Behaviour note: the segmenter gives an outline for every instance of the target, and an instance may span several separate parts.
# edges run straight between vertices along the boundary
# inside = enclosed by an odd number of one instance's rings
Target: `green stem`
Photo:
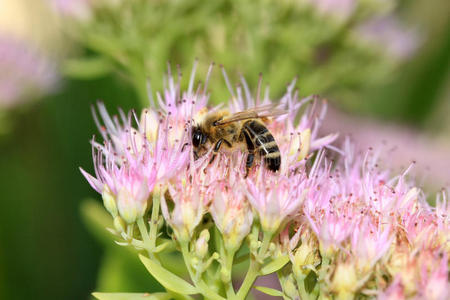
[[[264,236],[263,239],[262,244],[258,252],[257,257],[253,258],[251,257],[250,265],[243,283],[240,288],[236,296],[236,299],[245,299],[253,285],[254,282],[259,275],[260,268],[263,263],[272,238],[273,234],[272,232],[264,232]]]
[[[244,280],[237,294],[236,295],[236,299],[245,299],[253,285],[254,281],[255,281],[259,274],[259,264],[256,260],[252,259],[250,263],[250,265]]]
[[[152,250],[155,248],[157,235],[158,223],[159,214],[160,200],[160,195],[156,193],[153,197],[152,210],[150,226],[150,239],[149,243],[152,248]]]
[[[319,297],[324,294],[323,287],[326,286],[326,277],[328,273],[328,269],[330,264],[330,258],[329,258],[325,256],[321,258],[323,259],[322,260],[320,269],[318,273],[318,277],[316,285],[319,287],[318,290]]]
[[[218,300],[226,300],[208,287],[199,277],[200,276],[197,277],[193,270],[191,266],[191,256],[188,247],[188,243],[184,242],[181,245],[182,255],[190,277],[194,284],[202,295],[204,295],[207,299]]]
[[[258,254],[258,261],[262,263],[264,260],[272,238],[273,234],[270,232],[264,232],[264,235],[262,244]]]
[[[306,277],[307,276],[301,275],[299,276],[295,276],[296,282],[297,282],[298,290],[302,300],[307,300],[312,299],[312,295],[311,295],[306,291],[304,281]]]
[[[235,292],[232,283],[232,272],[233,260],[236,250],[232,250],[228,251],[224,251],[226,252],[225,259],[225,267],[227,272],[226,277],[227,280],[225,281],[224,282],[226,286],[226,290],[227,298],[231,299],[235,297]]]
[[[148,233],[147,228],[144,221],[143,217],[141,217],[137,219],[137,223],[141,236],[143,240],[144,247],[148,254],[151,259],[154,259],[153,250],[151,245],[150,240]]]

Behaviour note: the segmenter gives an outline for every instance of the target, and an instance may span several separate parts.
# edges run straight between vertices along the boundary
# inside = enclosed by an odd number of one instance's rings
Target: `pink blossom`
[[[62,15],[78,19],[79,20],[86,20],[90,19],[92,12],[91,10],[92,0],[48,0],[54,9]]]
[[[395,59],[404,59],[410,57],[418,47],[419,41],[418,34],[414,30],[403,27],[398,20],[391,16],[386,16],[382,17],[378,17],[371,19],[357,28],[357,33],[361,40],[366,42],[373,47],[383,47],[378,50],[384,51],[387,55],[391,56]]]
[[[0,77],[0,109],[11,108],[21,104],[32,98],[45,94],[55,89],[58,81],[56,66],[50,59],[31,45],[11,37],[5,35],[0,37],[0,66],[2,70]]]
[[[213,218],[216,225],[224,238],[225,246],[235,252],[239,247],[243,239],[249,234],[253,220],[253,215],[251,211],[250,206],[245,196],[244,185],[240,182],[230,185],[223,181],[217,185],[213,200],[209,210]]]
[[[209,163],[212,153],[212,148],[195,160],[191,145],[191,126],[209,112],[220,107],[208,107],[208,94],[205,87],[193,88],[195,66],[187,91],[181,93],[180,82],[169,75],[164,92],[155,94],[159,109],[154,108],[154,100],[151,96],[151,106],[143,111],[139,119],[134,112],[110,117],[103,105],[99,103],[99,113],[103,122],[96,118],[104,143],[92,142],[95,176],[82,172],[92,186],[102,195],[106,209],[115,217],[119,215],[130,224],[146,214],[151,196],[160,197],[163,217],[174,233],[174,238],[185,244],[200,235],[195,247],[202,258],[208,253],[209,231],[200,225],[205,214],[210,213],[216,227],[221,233],[226,249],[234,253],[250,233],[253,226],[259,226],[273,239],[261,249],[289,255],[293,274],[283,282],[295,279],[300,282],[313,271],[319,279],[317,292],[333,297],[351,298],[360,294],[377,295],[381,299],[401,299],[414,296],[433,299],[445,299],[448,295],[449,207],[445,192],[438,196],[435,207],[430,206],[410,175],[413,163],[399,174],[380,166],[380,152],[374,148],[358,154],[348,139],[340,146],[331,145],[338,135],[319,136],[319,129],[326,112],[326,103],[313,97],[300,100],[292,82],[276,108],[287,110],[286,114],[268,118],[265,123],[279,146],[282,162],[280,170],[275,173],[265,168],[263,159],[257,160],[249,173],[245,173],[246,152],[244,147],[229,151],[220,151],[213,163]],[[244,79],[236,90],[230,89],[231,98],[228,110],[234,112],[260,105],[271,103],[267,93],[261,97],[261,81],[255,97],[250,92]],[[254,235],[250,246],[258,248],[260,237]],[[295,294],[295,284],[290,284],[289,295]],[[225,73],[226,85],[231,85]]]
[[[402,300],[406,298],[404,292],[404,288],[399,277],[396,277],[392,284],[383,292],[378,295],[378,300]]]
[[[448,257],[446,253],[442,254],[438,254],[441,258],[439,263],[439,259],[437,259],[438,265],[435,269],[430,270],[428,275],[426,269],[427,266],[423,266],[422,271],[422,286],[421,293],[425,299],[436,300],[444,300],[449,298],[450,294],[450,285],[448,281]]]
[[[168,189],[169,194],[162,194],[161,206],[163,215],[168,224],[174,229],[177,239],[183,242],[187,242],[193,237],[194,231],[197,226],[206,212],[210,201],[213,189],[206,184],[206,181],[196,176],[198,172],[203,172],[203,168],[199,167],[196,171],[190,170],[186,170],[179,174],[178,178],[174,180],[174,182],[169,184]],[[174,206],[173,210],[169,211],[167,201],[172,201]]]
[[[352,14],[355,9],[357,5],[358,0],[308,0],[317,10],[321,14],[330,15],[342,20],[346,19]]]
[[[247,194],[249,201],[258,214],[263,230],[272,233],[276,231],[282,223],[287,221],[299,212],[300,206],[305,198],[309,188],[308,182],[304,173],[294,174],[289,177],[281,175],[268,173],[270,171],[260,171],[260,175],[256,178],[256,182],[250,179],[247,180],[248,191]]]

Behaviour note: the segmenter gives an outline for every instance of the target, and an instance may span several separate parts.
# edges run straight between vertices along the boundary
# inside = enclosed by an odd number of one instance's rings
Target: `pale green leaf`
[[[140,259],[144,265],[153,277],[159,281],[166,289],[182,294],[190,295],[191,294],[197,294],[198,292],[195,287],[190,284],[181,278],[172,273],[143,255],[139,255]]]
[[[97,239],[101,241],[106,245],[110,245],[114,238],[112,234],[105,229],[108,227],[113,227],[112,218],[110,214],[106,210],[100,202],[96,200],[87,198],[82,202],[80,207],[82,219],[85,224],[91,233],[95,235]]]
[[[271,296],[283,297],[284,294],[280,291],[275,289],[270,288],[261,286],[255,286],[255,289],[259,290],[259,291]]]
[[[270,274],[277,271],[282,268],[285,264],[289,262],[289,256],[285,255],[286,256],[280,256],[276,259],[270,262],[261,269],[261,274],[264,275]]]
[[[96,298],[100,300],[167,300],[171,299],[171,296],[167,293],[155,293],[151,294],[147,293],[103,293],[95,292],[91,294]]]

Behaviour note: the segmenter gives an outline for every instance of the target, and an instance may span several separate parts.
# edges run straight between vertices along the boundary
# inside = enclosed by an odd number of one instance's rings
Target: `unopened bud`
[[[276,247],[275,242],[274,244],[273,242],[269,244],[269,251],[272,253],[274,253],[277,248],[277,245]]]
[[[286,280],[283,286],[283,290],[286,295],[291,299],[299,299],[299,294],[294,282],[294,279],[291,274]]]
[[[210,235],[208,230],[206,229],[204,229],[200,234],[199,238],[197,239],[195,248],[196,250],[196,255],[200,258],[204,258],[208,251],[208,242],[210,238]]]
[[[260,242],[259,244],[259,242],[254,240],[255,241],[251,241],[250,244],[250,252],[252,253],[256,253],[259,247]]]
[[[319,247],[320,255],[325,258],[333,258],[337,250],[335,246],[331,244],[326,244],[322,242],[320,242]]]
[[[132,194],[127,190],[127,189],[123,188],[119,190],[118,195],[118,199],[120,214],[123,219],[129,224],[131,224],[135,222],[138,214],[137,211]]]
[[[358,286],[358,282],[356,272],[354,266],[351,264],[345,263],[341,263],[337,265],[333,279],[331,283],[331,290],[337,294],[337,299],[353,299],[353,296]]]
[[[120,216],[116,216],[114,219],[113,224],[114,222],[114,226],[117,232],[122,233],[126,231],[126,224],[122,218]]]
[[[161,230],[165,223],[165,221],[162,215],[160,215],[157,222],[158,233]]]
[[[309,267],[308,269],[304,267],[310,265],[314,266],[320,263],[320,258],[316,246],[311,237],[305,237],[307,238],[302,238],[302,242],[300,246],[296,249],[294,255],[292,259],[293,266],[293,270],[296,276],[301,276],[300,271],[303,275],[307,275],[310,271]]]
[[[225,283],[227,283],[231,281],[231,273],[229,269],[223,266],[220,272],[221,278],[221,280]]]
[[[191,261],[191,265],[195,268],[197,268],[197,267],[199,263],[199,259],[195,257],[192,257]]]
[[[109,213],[113,216],[113,218],[117,216],[118,214],[117,208],[116,201],[114,196],[107,185],[105,184],[103,188],[102,195],[103,202],[104,206]]]

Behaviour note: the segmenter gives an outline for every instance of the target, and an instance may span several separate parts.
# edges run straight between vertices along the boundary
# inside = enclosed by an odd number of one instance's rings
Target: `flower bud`
[[[250,252],[253,253],[257,253],[258,250],[260,245],[260,242],[259,242],[255,240],[254,240],[250,242]]]
[[[339,263],[336,268],[331,284],[331,290],[337,294],[337,299],[353,299],[353,296],[357,288],[358,284],[357,276],[355,269],[353,265],[348,263]]]
[[[118,209],[121,217],[129,224],[134,223],[138,217],[142,217],[145,213],[147,206],[147,200],[149,196],[149,192],[148,188],[144,182],[136,182],[134,186],[129,187],[127,186],[123,186],[119,189],[117,197]]]
[[[104,206],[109,213],[113,216],[113,218],[117,216],[118,214],[116,202],[115,198],[111,191],[109,187],[105,184],[103,188],[102,195],[103,202]]]
[[[290,276],[286,278],[286,280],[283,285],[283,292],[291,299],[299,299],[299,294],[297,289],[295,285],[295,281],[293,277],[291,276]]]
[[[202,258],[204,258],[208,251],[208,242],[210,238],[210,234],[208,230],[206,229],[204,229],[200,234],[200,235],[196,242],[195,247],[197,257]]]
[[[231,273],[229,269],[227,267],[223,266],[222,267],[220,273],[222,282],[223,282],[227,283],[231,281]]]
[[[193,267],[197,269],[199,263],[199,259],[195,257],[192,257],[191,260],[191,262],[190,262]]]
[[[320,240],[319,247],[320,255],[323,257],[330,258],[334,257],[334,256],[338,249],[333,245],[333,244],[321,241]]]
[[[116,216],[113,221],[114,227],[115,228],[117,232],[122,233],[126,231],[126,228],[127,226],[123,219],[119,216]]]
[[[304,268],[305,266],[310,265],[316,266],[320,261],[317,249],[317,244],[314,239],[310,234],[313,234],[310,232],[306,232],[302,237],[302,242],[300,246],[295,250],[293,257],[290,258],[293,264],[293,271],[296,276],[300,276],[301,274],[306,275],[310,272],[310,268]],[[304,236],[307,234],[309,236]]]

